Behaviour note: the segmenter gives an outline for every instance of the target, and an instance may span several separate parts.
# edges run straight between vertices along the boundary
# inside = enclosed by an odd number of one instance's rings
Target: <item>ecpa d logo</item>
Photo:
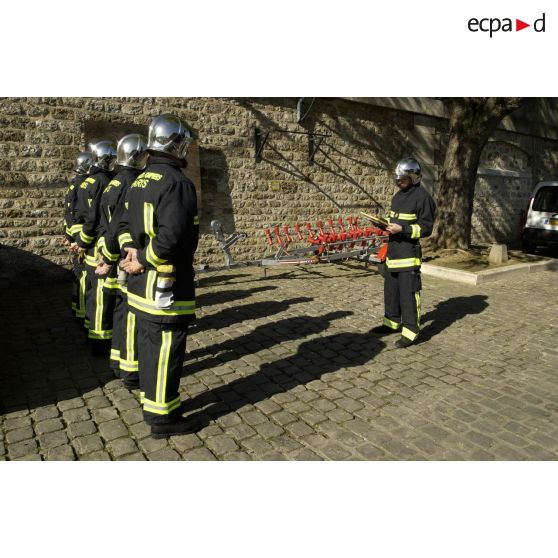
[[[499,32],[507,32],[520,31],[529,27],[532,25],[516,18],[515,19],[515,30],[512,23],[512,18],[480,18],[482,19],[472,18],[468,20],[468,29],[472,32],[488,32],[491,39],[493,34]],[[543,13],[541,17],[535,20],[532,27],[535,32],[545,32],[545,13]]]

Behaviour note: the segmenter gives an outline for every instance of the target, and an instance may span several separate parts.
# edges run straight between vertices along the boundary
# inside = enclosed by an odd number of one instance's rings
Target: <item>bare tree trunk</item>
[[[473,203],[478,164],[483,149],[490,136],[503,117],[520,107],[523,102],[523,98],[450,98],[444,100],[449,116],[449,137],[438,190],[436,197],[437,209],[436,223],[433,234],[428,243],[428,248],[434,250],[445,248],[455,248],[466,249],[470,246]]]

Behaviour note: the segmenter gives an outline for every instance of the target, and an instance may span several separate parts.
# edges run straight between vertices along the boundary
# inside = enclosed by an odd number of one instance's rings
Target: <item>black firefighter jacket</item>
[[[113,177],[113,173],[107,170],[101,169],[97,167],[93,167],[87,178],[80,184],[77,199],[77,203],[75,219],[76,227],[74,238],[79,246],[86,249],[85,264],[91,267],[96,267],[98,262],[98,254],[97,239],[99,234],[99,230],[101,215],[101,199],[103,191]]]
[[[72,243],[73,240],[73,223],[77,197],[76,194],[78,188],[82,181],[84,180],[85,176],[77,174],[70,180],[69,187],[65,194],[64,207],[64,230],[65,238]]]
[[[391,272],[410,271],[420,269],[422,258],[420,239],[431,236],[434,224],[436,207],[431,195],[419,184],[411,186],[405,190],[399,190],[392,199],[391,208],[388,217],[389,223],[401,225],[403,229],[401,233],[390,235],[386,260],[386,267]]]
[[[119,288],[116,280],[118,269],[116,264],[120,256],[120,249],[118,243],[119,226],[123,215],[125,199],[128,188],[141,172],[133,168],[121,166],[116,169],[116,174],[104,189],[101,195],[97,247],[105,263],[113,266],[104,284],[105,289],[113,290]]]
[[[144,273],[128,276],[128,305],[141,318],[160,323],[183,323],[189,321],[195,313],[195,296],[193,258],[198,245],[199,229],[196,192],[193,183],[182,173],[179,162],[173,158],[160,156],[151,156],[148,167],[132,184],[127,193],[119,241],[121,249],[132,246],[138,249],[138,259],[146,268]],[[173,302],[169,309],[158,309],[155,302],[155,292],[157,277],[157,267],[173,266],[174,282],[172,286]]]

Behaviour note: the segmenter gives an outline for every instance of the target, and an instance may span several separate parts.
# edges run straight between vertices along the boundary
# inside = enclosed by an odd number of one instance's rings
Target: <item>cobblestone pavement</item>
[[[67,279],[17,290],[9,287],[1,291],[0,459],[7,460],[456,460],[552,460],[558,457],[558,367],[556,298],[558,274],[547,272],[476,287],[424,277],[422,342],[408,349],[395,349],[393,336],[378,338],[368,331],[380,322],[382,311],[382,279],[373,271],[357,266],[330,265],[304,270],[273,270],[265,279],[261,269],[238,270],[204,277],[198,292],[199,318],[189,337],[181,389],[186,413],[200,421],[198,433],[153,441],[142,419],[137,392],[130,392],[112,377],[105,361],[91,356],[79,327],[69,316],[70,285]]]

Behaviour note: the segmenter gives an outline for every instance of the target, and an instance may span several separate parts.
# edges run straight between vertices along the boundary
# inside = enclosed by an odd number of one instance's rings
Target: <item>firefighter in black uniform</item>
[[[105,188],[113,177],[112,168],[116,158],[116,150],[114,144],[110,141],[104,140],[96,143],[92,148],[95,163],[91,169],[90,174],[80,186],[80,190],[84,190],[77,200],[76,220],[78,229],[75,233],[76,252],[84,257],[86,269],[86,309],[85,324],[88,329],[88,339],[94,342],[93,349],[102,352],[106,349],[106,345],[100,342],[111,340],[112,328],[113,297],[109,298],[103,290],[104,280],[94,273],[99,261],[99,250],[103,246],[98,244],[101,227],[101,217],[105,222],[108,217],[106,208],[101,207],[102,194]]]
[[[138,134],[129,134],[120,139],[117,146],[116,175],[109,183],[102,194],[101,207],[108,213],[108,224],[102,217],[98,246],[100,244],[101,260],[95,272],[98,276],[105,279],[103,287],[106,293],[114,296],[114,306],[110,363],[116,377],[122,378],[127,388],[139,388],[135,315],[128,311],[127,300],[127,286],[124,280],[118,281],[118,261],[121,255],[118,239],[122,217],[124,213],[126,193],[129,187],[145,167],[148,158],[146,137]]]
[[[140,389],[144,418],[151,427],[151,437],[160,438],[191,431],[192,427],[181,417],[179,387],[183,366],[188,325],[194,316],[195,299],[193,259],[198,244],[199,226],[196,192],[193,184],[183,173],[188,146],[192,139],[191,133],[178,117],[167,114],[154,118],[149,126],[148,147],[150,158],[147,168],[128,189],[124,221],[128,224],[119,237],[127,254],[122,266],[128,274],[128,306],[137,317]]]
[[[72,179],[65,196],[64,207],[64,245],[71,247],[74,242],[73,235],[75,233],[74,222],[77,200],[77,192],[81,183],[84,181],[90,171],[93,159],[92,153],[88,152],[81,152],[76,159],[76,164],[74,170],[76,174]],[[85,318],[85,291],[84,265],[76,253],[72,252],[72,263],[74,278],[72,292],[72,312],[74,316],[80,320]]]
[[[390,225],[386,228],[390,233],[384,271],[384,295],[385,313],[382,325],[372,329],[377,333],[388,333],[401,332],[401,337],[396,343],[396,347],[403,348],[410,346],[418,337],[420,328],[421,254],[420,239],[431,235],[435,217],[435,204],[432,198],[421,185],[421,168],[419,162],[410,156],[398,162],[395,173],[399,190],[392,199],[391,208],[388,218]]]

